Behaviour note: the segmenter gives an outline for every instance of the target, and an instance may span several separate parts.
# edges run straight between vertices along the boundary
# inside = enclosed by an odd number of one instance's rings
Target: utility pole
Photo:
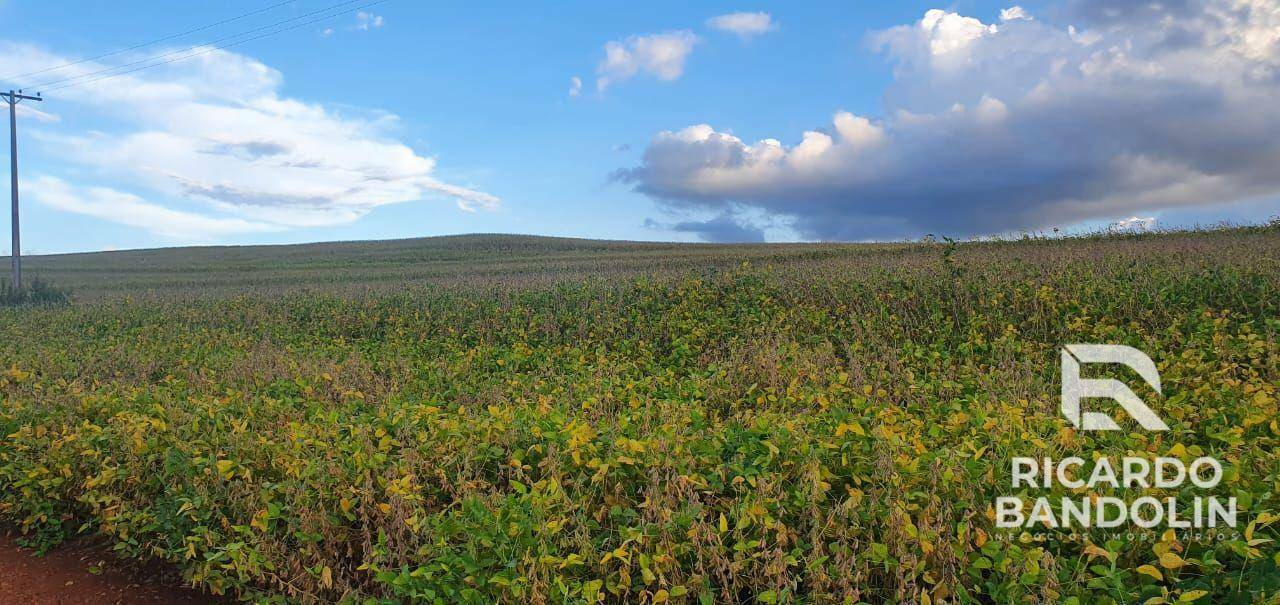
[[[24,95],[22,90],[15,91],[11,90],[7,93],[0,92],[0,97],[4,98],[9,104],[11,135],[10,139],[11,147],[11,217],[12,239],[11,261],[12,267],[12,286],[15,293],[20,292],[21,286],[21,258],[19,212],[18,158],[16,126],[16,106],[21,100],[43,101],[39,93],[35,96]]]

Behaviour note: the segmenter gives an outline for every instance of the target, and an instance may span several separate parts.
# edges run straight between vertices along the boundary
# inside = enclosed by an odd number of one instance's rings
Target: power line
[[[95,82],[194,57],[296,29],[354,11],[377,5],[390,0],[379,0],[351,8],[343,8],[364,0],[347,0],[325,8],[201,44],[196,45],[124,64],[47,82],[30,88],[50,91]],[[284,25],[323,13],[327,13],[336,9],[343,9],[313,19],[244,39],[236,40],[248,35]],[[169,60],[159,60],[176,55],[182,55]],[[125,68],[142,65],[133,69]]]
[[[269,6],[199,27],[146,42],[123,48],[91,57],[4,78],[0,78],[0,80],[15,82],[21,79],[113,56],[186,36],[267,12],[294,2],[294,0],[287,0]]]
[[[323,16],[301,23],[245,39],[219,46],[204,48],[197,52],[177,57],[156,63],[145,65],[124,71],[86,80],[71,82],[46,89],[52,91],[89,84],[126,75],[147,69],[173,63],[233,47],[324,21],[343,14],[361,10],[385,3],[391,0],[377,0],[359,6]]]
[[[262,26],[254,28],[207,42],[167,52],[128,63],[46,82],[30,88],[45,90],[51,90],[65,87],[65,83],[83,79],[89,79],[99,75],[144,64],[211,46],[217,46],[225,42],[246,36],[333,10],[345,7],[364,0],[346,0],[323,8]],[[131,73],[138,70],[128,70],[120,73]],[[169,63],[169,60],[155,64],[160,65]],[[232,46],[241,42],[235,42],[225,46]]]

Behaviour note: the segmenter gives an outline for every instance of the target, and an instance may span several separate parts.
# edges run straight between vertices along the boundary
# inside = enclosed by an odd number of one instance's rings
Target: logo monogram
[[[1114,379],[1081,379],[1080,374],[1080,363],[1113,363],[1122,364],[1136,371],[1157,393],[1161,393],[1160,376],[1155,364],[1146,354],[1132,347],[1121,345],[1075,344],[1065,346],[1061,354],[1062,379],[1061,406],[1062,413],[1074,426],[1082,430],[1119,430],[1119,426],[1112,417],[1104,413],[1081,411],[1081,398],[1108,398],[1115,401],[1146,430],[1161,431],[1170,429],[1135,393],[1124,384]]]

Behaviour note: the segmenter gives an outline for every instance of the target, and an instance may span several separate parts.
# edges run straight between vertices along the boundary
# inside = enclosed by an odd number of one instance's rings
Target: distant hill
[[[1025,238],[1021,240],[954,244],[936,242],[857,244],[708,244],[614,241],[518,235],[480,234],[393,240],[250,246],[209,246],[38,256],[24,258],[26,273],[70,290],[77,301],[138,297],[151,298],[223,296],[249,292],[270,293],[304,289],[337,292],[381,291],[420,286],[503,286],[595,279],[612,279],[720,270],[746,262],[783,265],[798,270],[806,264],[840,262],[857,271],[903,265],[936,264],[954,252],[999,249],[1012,256],[1036,255],[1041,250],[1077,249],[1083,254],[1098,254],[1117,246],[1153,246],[1152,254],[1162,254],[1174,240],[1180,249],[1228,246],[1257,237],[1275,239],[1280,232],[1273,226],[1150,234],[1109,234],[1072,238]]]
[[[601,277],[730,265],[747,260],[787,260],[809,255],[898,248],[902,245],[810,244],[741,245],[615,241],[500,234],[477,234],[394,240],[246,246],[206,246],[37,256],[23,259],[27,273],[71,290],[78,301],[129,296],[159,297],[235,293],[248,290],[386,288],[420,283],[477,283]]]

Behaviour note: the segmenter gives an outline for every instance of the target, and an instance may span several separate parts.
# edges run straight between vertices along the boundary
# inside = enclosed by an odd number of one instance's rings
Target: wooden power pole
[[[12,286],[15,293],[21,292],[21,257],[19,211],[18,156],[16,126],[16,106],[21,100],[39,101],[43,100],[39,93],[35,96],[24,95],[21,90],[17,91],[10,90],[8,93],[0,92],[0,96],[9,104],[11,134],[10,140],[11,154],[11,216],[12,240],[11,260],[12,270]]]

